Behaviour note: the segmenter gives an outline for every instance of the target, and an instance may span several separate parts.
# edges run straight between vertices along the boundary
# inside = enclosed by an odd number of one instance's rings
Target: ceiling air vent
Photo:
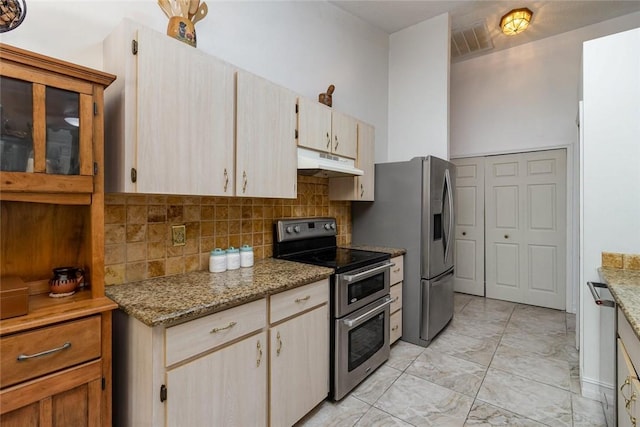
[[[469,27],[453,30],[451,34],[451,58],[459,60],[476,53],[488,50],[494,47],[485,22],[481,21],[473,24]]]

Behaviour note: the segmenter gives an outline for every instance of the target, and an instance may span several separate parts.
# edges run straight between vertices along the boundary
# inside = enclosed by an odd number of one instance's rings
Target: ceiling
[[[423,1],[386,0],[382,1],[370,0],[335,0],[331,3],[390,34],[447,12],[450,13],[452,33],[484,22],[494,47],[488,50],[476,52],[456,59],[461,60],[541,39],[627,14],[640,11],[640,0],[620,1],[578,1],[574,0],[534,1],[527,0],[477,1]],[[500,18],[510,10],[527,6],[533,13],[531,25],[525,32],[515,36],[502,35],[498,27]]]

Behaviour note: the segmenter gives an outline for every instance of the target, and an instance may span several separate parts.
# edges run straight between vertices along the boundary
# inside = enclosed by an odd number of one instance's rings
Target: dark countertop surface
[[[367,245],[348,245],[342,247],[353,249],[357,249],[378,252],[389,253],[393,257],[394,257],[406,254],[406,250],[402,248],[394,248],[377,246]]]
[[[167,326],[223,310],[262,298],[266,296],[311,283],[328,277],[333,273],[333,269],[271,258],[267,258],[256,262],[253,267],[244,268],[218,273],[211,273],[207,271],[199,271],[118,285],[107,286],[105,291],[107,296],[117,303],[123,311],[151,327],[159,325]]]

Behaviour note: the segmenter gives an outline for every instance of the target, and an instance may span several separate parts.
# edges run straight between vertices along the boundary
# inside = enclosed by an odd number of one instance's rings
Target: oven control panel
[[[313,218],[290,218],[277,220],[275,225],[276,229],[276,238],[278,242],[307,239],[329,236],[337,236],[337,227],[335,218],[326,217],[318,218]]]

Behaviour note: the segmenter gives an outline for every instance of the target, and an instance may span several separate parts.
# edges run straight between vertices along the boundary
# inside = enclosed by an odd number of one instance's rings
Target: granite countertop
[[[617,305],[622,311],[640,340],[640,270],[633,270],[606,268],[599,268],[599,272],[601,279],[607,283],[610,291]]]
[[[151,327],[159,325],[167,326],[257,300],[266,296],[311,283],[329,277],[334,269],[269,258],[256,262],[252,267],[218,273],[211,273],[207,271],[200,271],[124,284],[107,286],[105,290],[107,296],[117,303],[123,311]]]
[[[378,252],[389,253],[393,257],[394,257],[406,254],[406,250],[401,248],[394,248],[377,246],[367,245],[346,245],[347,248],[364,250]]]

